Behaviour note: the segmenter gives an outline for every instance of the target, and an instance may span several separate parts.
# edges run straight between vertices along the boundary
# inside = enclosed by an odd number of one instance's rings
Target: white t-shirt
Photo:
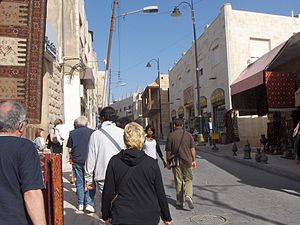
[[[157,144],[155,139],[151,140],[153,141],[148,141],[146,138],[143,149],[146,154],[154,159],[157,159],[156,150],[156,146]]]
[[[209,129],[212,130],[213,130],[213,127],[212,122],[208,122],[209,126]]]

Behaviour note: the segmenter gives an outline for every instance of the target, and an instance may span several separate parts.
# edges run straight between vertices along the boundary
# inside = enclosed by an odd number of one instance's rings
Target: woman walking
[[[134,122],[133,122],[126,125],[124,131],[124,141],[127,149],[112,157],[108,165],[106,173],[102,199],[102,219],[109,223],[116,225],[157,225],[161,218],[166,225],[170,225],[172,220],[170,214],[161,176],[160,170],[156,161],[152,158],[146,155],[144,151],[141,151],[144,144],[144,134],[142,126]]]
[[[155,137],[155,132],[154,128],[150,125],[147,125],[145,129],[146,133],[146,136],[144,145],[143,149],[146,154],[151,157],[157,160],[157,153],[161,159],[163,163],[163,164],[165,168],[167,164],[165,160],[164,159],[163,155],[158,142],[156,138]]]

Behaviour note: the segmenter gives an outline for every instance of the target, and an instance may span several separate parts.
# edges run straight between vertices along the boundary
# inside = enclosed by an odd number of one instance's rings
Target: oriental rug
[[[43,191],[45,206],[45,211],[46,215],[47,225],[64,225],[63,216],[63,192],[62,169],[62,158],[61,154],[52,154],[44,153],[40,155],[41,166],[45,185],[45,189]]]
[[[45,32],[46,10],[46,0],[0,0],[0,100],[16,100],[23,104],[27,111],[27,116],[30,124],[39,124],[41,119],[43,63],[44,43]]]

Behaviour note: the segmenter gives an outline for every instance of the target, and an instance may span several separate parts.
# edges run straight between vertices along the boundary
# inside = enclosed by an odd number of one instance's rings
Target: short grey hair
[[[85,116],[81,116],[77,118],[74,122],[74,124],[75,128],[82,127],[86,127],[88,124],[88,120]]]
[[[19,103],[14,101],[6,100],[4,101],[0,101],[0,132],[12,132],[17,130],[19,125],[24,121],[25,121],[26,115],[26,111],[23,106]]]

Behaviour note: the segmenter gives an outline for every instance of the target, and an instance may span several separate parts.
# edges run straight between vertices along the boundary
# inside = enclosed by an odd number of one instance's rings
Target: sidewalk
[[[295,180],[300,182],[300,165],[296,165],[295,160],[286,159],[281,157],[281,155],[277,155],[265,154],[268,158],[267,164],[263,163],[259,163],[255,161],[256,147],[251,146],[251,159],[244,159],[244,150],[243,152],[244,146],[237,143],[238,150],[237,152],[237,156],[233,156],[232,148],[233,144],[221,145],[217,145],[219,150],[216,151],[212,150],[212,145],[211,147],[207,146],[197,146],[197,151],[201,153],[202,152],[208,153],[213,155],[235,161],[239,163],[267,171],[274,174]]]
[[[105,225],[104,221],[101,221],[98,214],[100,213],[100,197],[98,191],[96,192],[95,201],[95,207],[96,213],[88,213],[80,211],[77,210],[77,204],[76,189],[75,185],[70,183],[71,177],[71,169],[70,165],[65,167],[65,172],[63,172],[64,197],[64,224],[67,225]]]

